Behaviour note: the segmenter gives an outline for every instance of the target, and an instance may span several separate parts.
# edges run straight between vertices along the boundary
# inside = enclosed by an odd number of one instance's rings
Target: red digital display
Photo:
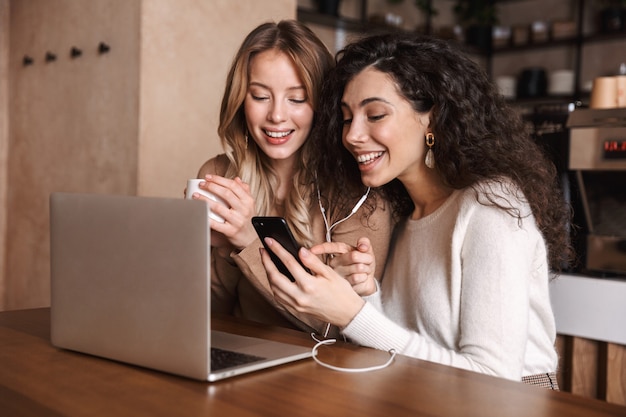
[[[626,140],[605,140],[603,144],[603,155],[604,159],[626,159]]]

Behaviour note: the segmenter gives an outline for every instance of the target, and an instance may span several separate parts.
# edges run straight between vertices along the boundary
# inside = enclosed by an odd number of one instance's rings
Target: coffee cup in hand
[[[226,202],[221,198],[206,190],[199,188],[199,184],[206,180],[200,179],[189,179],[187,183],[186,194],[186,199],[192,199],[193,194],[197,193],[206,197],[215,202],[217,202],[227,206]],[[209,217],[213,220],[223,223],[226,221],[220,216],[212,211],[210,211]]]

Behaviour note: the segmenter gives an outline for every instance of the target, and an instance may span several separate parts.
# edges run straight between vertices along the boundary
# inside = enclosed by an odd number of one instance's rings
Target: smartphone
[[[298,251],[301,246],[295,239],[285,219],[281,217],[266,217],[258,216],[252,218],[252,223],[265,249],[268,253],[279,271],[286,276],[293,282],[295,282],[294,277],[283,263],[272,251],[265,243],[264,238],[269,237],[280,243],[285,249],[291,253],[294,257],[307,272],[311,272],[301,262],[298,255]]]

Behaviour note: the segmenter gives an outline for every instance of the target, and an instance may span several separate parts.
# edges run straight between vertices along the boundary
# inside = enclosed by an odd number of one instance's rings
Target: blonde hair
[[[237,176],[250,185],[251,192],[255,199],[257,215],[267,215],[277,203],[274,191],[278,188],[278,177],[271,168],[269,158],[250,140],[246,139],[247,127],[244,109],[244,104],[249,82],[249,68],[251,60],[258,53],[274,49],[287,55],[293,62],[304,86],[309,104],[316,111],[324,78],[334,63],[332,56],[326,47],[308,27],[295,20],[283,20],[277,23],[264,23],[250,32],[243,42],[234,59],[227,78],[225,91],[222,99],[218,132],[226,155],[231,163],[226,175],[231,178]],[[311,147],[308,139],[299,151],[291,189],[285,201],[285,217],[298,241],[307,246],[313,244],[310,209],[311,195],[311,174],[306,170],[306,165],[310,158]]]

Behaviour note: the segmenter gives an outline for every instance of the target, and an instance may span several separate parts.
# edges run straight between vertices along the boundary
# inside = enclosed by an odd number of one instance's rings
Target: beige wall
[[[181,197],[186,178],[194,176],[202,161],[221,151],[216,135],[218,110],[226,72],[237,47],[247,32],[262,21],[295,17],[295,0],[145,0],[0,0],[0,81],[0,123],[0,150],[0,249],[0,310],[49,306],[49,248],[48,197],[52,191],[98,192]],[[73,45],[83,50],[80,57],[71,60],[69,52]],[[101,41],[111,46],[109,53],[99,54],[97,48]],[[23,55],[33,56],[34,65],[22,66]],[[44,62],[47,50],[57,55],[56,61]]]
[[[9,0],[0,0],[0,310],[2,310],[5,298],[5,287],[3,284],[3,278],[6,264],[7,236],[6,229],[8,174],[8,107],[8,66],[9,30],[8,26],[9,18]]]
[[[237,48],[251,29],[264,21],[295,17],[296,9],[295,0],[236,0],[149,0],[143,2],[141,22],[141,82],[140,91],[141,103],[138,193],[144,195],[169,196],[181,196],[187,179],[196,176],[201,163],[222,150],[217,135],[218,116],[226,75]]]
[[[5,275],[5,309],[47,305],[49,296],[49,253],[48,198],[51,191],[75,191],[135,193],[137,180],[137,145],[139,109],[139,24],[141,2],[137,1],[122,1],[23,0],[10,2],[9,93],[9,137],[7,225],[7,253]],[[103,41],[111,46],[111,53],[100,55],[97,50],[98,44]],[[72,59],[69,53],[72,47],[82,49],[82,56]],[[56,61],[47,62],[43,59],[47,51],[57,55]],[[33,58],[33,64],[28,66],[21,64],[25,54]]]

